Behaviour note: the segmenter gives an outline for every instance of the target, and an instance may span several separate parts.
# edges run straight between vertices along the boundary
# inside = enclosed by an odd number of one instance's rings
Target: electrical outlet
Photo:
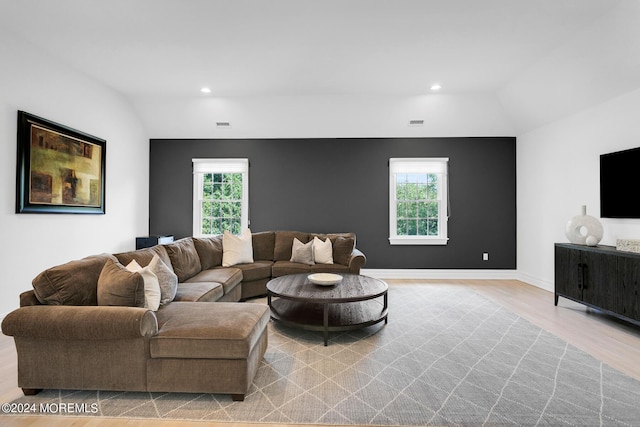
[[[488,252],[484,252],[482,256],[483,261],[487,261],[489,260],[489,256]]]

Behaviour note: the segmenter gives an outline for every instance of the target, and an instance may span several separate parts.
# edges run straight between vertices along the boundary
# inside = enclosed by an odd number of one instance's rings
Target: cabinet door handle
[[[583,279],[584,281],[583,274],[583,265],[582,263],[578,263],[577,265],[578,271],[578,289],[581,290],[583,289]]]
[[[588,288],[587,284],[589,275],[588,274],[588,265],[583,263],[582,266],[582,271],[583,269],[582,276],[582,287],[583,289],[587,289]]]

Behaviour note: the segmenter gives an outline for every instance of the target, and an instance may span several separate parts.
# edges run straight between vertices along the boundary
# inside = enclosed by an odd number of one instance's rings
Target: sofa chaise
[[[223,267],[224,236],[184,238],[171,243],[123,253],[94,255],[44,270],[32,281],[33,289],[20,294],[20,307],[7,315],[2,323],[2,333],[14,337],[18,358],[18,384],[27,396],[43,389],[65,389],[207,393],[230,394],[234,400],[243,400],[259,367],[267,347],[268,307],[263,304],[238,302],[266,293],[266,284],[272,277],[307,272],[338,272],[358,274],[367,259],[355,246],[354,233],[320,234],[287,231],[270,231],[251,234],[253,261]],[[315,238],[332,243],[334,263],[296,262],[292,254],[295,239],[305,244]],[[168,279],[162,291],[162,302],[156,310],[147,307],[144,273],[127,268],[134,262],[145,268],[157,265]]]

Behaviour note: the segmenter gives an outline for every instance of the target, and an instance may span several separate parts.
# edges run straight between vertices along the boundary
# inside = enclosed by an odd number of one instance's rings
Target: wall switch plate
[[[484,252],[482,256],[483,261],[488,261],[489,259],[489,254],[486,252]]]

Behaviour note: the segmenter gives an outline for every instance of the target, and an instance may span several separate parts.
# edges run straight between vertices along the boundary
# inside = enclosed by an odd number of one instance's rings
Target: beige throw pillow
[[[308,243],[304,244],[296,238],[294,238],[292,248],[292,256],[290,260],[292,262],[300,263],[310,265],[314,265],[313,241],[309,241]]]
[[[250,229],[247,229],[242,232],[240,236],[236,236],[227,231],[224,231],[223,236],[223,248],[222,267],[228,267],[238,264],[253,263],[252,235]]]
[[[144,285],[145,302],[144,307],[152,310],[157,311],[160,305],[161,293],[158,278],[151,270],[149,266],[141,267],[136,260],[132,260],[126,267],[129,271],[138,273],[143,277]]]
[[[333,257],[333,249],[330,238],[326,238],[324,242],[316,236],[313,240],[313,247],[314,259],[315,263],[322,264],[334,264]]]

